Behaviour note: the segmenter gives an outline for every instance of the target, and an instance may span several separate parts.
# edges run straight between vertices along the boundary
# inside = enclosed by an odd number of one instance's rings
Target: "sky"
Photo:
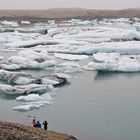
[[[0,9],[42,9],[59,8],[79,8],[96,9],[118,9],[135,8],[140,8],[140,0],[0,0]]]

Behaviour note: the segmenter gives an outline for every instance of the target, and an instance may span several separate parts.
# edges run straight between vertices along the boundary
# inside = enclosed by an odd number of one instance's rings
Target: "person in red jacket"
[[[35,127],[36,127],[36,120],[34,118],[32,121],[32,126]]]

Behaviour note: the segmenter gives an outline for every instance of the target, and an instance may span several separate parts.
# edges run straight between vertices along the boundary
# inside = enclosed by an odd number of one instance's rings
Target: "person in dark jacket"
[[[38,120],[35,127],[40,128],[41,128],[41,124]]]
[[[48,122],[46,120],[43,122],[44,128],[44,130],[47,130],[48,128]]]

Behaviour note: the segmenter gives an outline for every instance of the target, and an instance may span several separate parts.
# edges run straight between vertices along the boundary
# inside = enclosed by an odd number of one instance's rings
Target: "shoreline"
[[[35,128],[30,126],[19,124],[8,122],[6,122],[0,121],[0,140],[26,140],[24,139],[29,140],[76,140],[78,139],[74,137],[74,136],[66,134],[64,134],[52,131],[53,130],[49,130],[47,131],[40,128]]]

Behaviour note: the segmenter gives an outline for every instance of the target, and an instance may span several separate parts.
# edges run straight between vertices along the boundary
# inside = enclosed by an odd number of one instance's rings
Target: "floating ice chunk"
[[[40,65],[40,68],[44,68],[54,66],[58,63],[57,62],[56,60],[48,60],[44,62],[43,61]]]
[[[25,77],[20,76],[22,77],[18,77],[14,80],[16,81],[13,81],[15,84],[24,85],[32,83],[36,80],[34,79],[30,77],[30,78],[25,76]]]
[[[55,53],[54,55],[55,57],[67,60],[72,60],[72,61],[76,60],[80,60],[89,58],[89,56],[85,55],[77,55],[69,54]]]
[[[118,58],[119,59],[115,61],[111,59],[112,57],[112,56],[106,61],[107,60],[100,62],[94,62],[93,65],[96,70],[103,71],[113,71],[128,72],[136,72],[140,71],[140,61],[138,60],[136,56],[130,56],[124,55],[126,56],[121,56]],[[105,54],[108,55],[109,57],[109,54]],[[104,53],[103,55],[105,55]]]
[[[45,85],[31,84],[27,85],[23,85],[15,86],[17,89],[21,89],[21,90],[25,91],[24,94],[37,93],[45,93],[48,89],[49,88]]]
[[[29,58],[29,59],[38,61],[41,60],[39,61],[44,61],[50,58],[48,55],[48,54],[47,50],[43,49],[39,51],[34,50],[30,49],[28,49],[18,52],[18,55],[24,57]]]
[[[84,41],[79,41],[67,39],[61,39],[63,38],[57,39],[47,39],[46,41],[46,38],[40,38],[42,39],[30,40],[25,41],[21,41],[9,43],[5,44],[9,47],[19,48],[24,47],[28,48],[37,46],[38,45],[49,45],[62,44],[77,45],[83,45],[88,43]]]
[[[8,58],[8,60],[11,64],[12,63],[16,64],[23,68],[39,68],[40,67],[38,62],[31,60],[31,59],[20,56],[10,56],[12,57]]]
[[[126,39],[131,40],[140,40],[140,33],[136,31],[130,31],[132,32],[128,32],[127,36],[126,34]]]
[[[64,62],[58,65],[61,67],[61,66],[64,67],[73,67],[74,69],[74,67],[78,68],[76,67],[80,68],[80,67],[79,63],[73,62]]]
[[[0,70],[0,79],[1,79],[14,84],[25,84],[23,85],[28,84],[34,83],[36,79],[31,76],[31,75],[21,72],[12,72],[4,70]]]
[[[111,60],[112,61],[116,61],[120,58],[120,54],[118,53],[96,53],[98,54],[93,54],[93,57],[95,61],[100,62],[106,62]]]
[[[29,21],[21,21],[21,24],[27,24],[28,25],[32,23]]]
[[[18,101],[23,101],[33,103],[37,103],[42,101],[43,104],[43,102],[46,103],[46,102],[43,101],[48,101],[48,103],[52,101],[53,99],[51,98],[57,95],[54,93],[46,93],[42,95],[34,94],[33,94],[22,96],[20,96],[15,99]]]
[[[3,60],[4,57],[2,56],[0,56],[0,61]]]
[[[117,65],[118,65],[118,71],[129,72],[135,72],[140,71],[140,62],[136,59],[132,57],[133,58],[129,57],[121,57]]]
[[[72,78],[71,77],[70,75],[63,73],[55,73],[52,75],[56,76],[68,79]]]
[[[25,96],[21,96],[15,99],[18,101],[24,101],[29,102],[20,106],[14,107],[13,106],[13,110],[20,111],[28,111],[34,109],[38,109],[43,106],[47,104],[51,104],[53,99],[51,98],[53,97],[57,94],[54,93],[46,93],[40,96],[37,94],[32,94]]]
[[[96,43],[109,42],[111,41],[111,38],[106,38],[108,37],[104,38],[106,37],[94,38],[89,37],[87,38],[74,38],[72,39],[85,41],[91,43]]]
[[[52,79],[48,79],[47,77],[42,79],[42,83],[46,85],[54,85],[59,84],[59,81],[54,80]]]
[[[39,77],[36,77],[36,78],[29,74],[28,74],[21,72],[11,72],[4,70],[0,70],[0,79],[6,81],[11,84],[11,83],[13,84],[24,85],[36,83],[34,84],[41,84],[39,85],[43,84],[48,86],[48,84],[54,86],[57,84],[58,85],[66,82],[68,80],[64,77],[60,77],[55,75],[51,75]]]
[[[87,65],[83,66],[82,65],[82,69],[91,71],[95,70],[94,65],[94,63],[93,62],[89,62]]]
[[[13,21],[9,21],[3,20],[5,21],[1,21],[0,23],[7,26],[11,26],[15,27],[19,26],[17,22]]]
[[[57,86],[64,84],[68,81],[67,80],[65,77],[61,77],[54,75],[50,76],[52,75],[48,76],[45,76],[41,77],[41,83],[46,85],[50,85]]]
[[[84,54],[92,54],[100,52],[101,53],[118,53],[122,55],[130,55],[134,54],[135,55],[140,54],[140,41],[127,41],[125,42],[106,42],[92,45],[86,46],[85,45],[81,47],[77,47],[77,49],[75,46],[75,50],[71,50],[71,53]]]
[[[3,93],[11,95],[17,94],[15,95],[19,94],[23,94],[38,93],[45,93],[47,91],[48,87],[44,85],[40,85],[34,84],[25,85],[13,86],[4,84],[0,84],[0,91]]]
[[[48,101],[50,104],[52,101],[54,96],[55,98],[56,94],[57,93],[46,93],[42,95],[41,96],[42,100],[44,101]]]
[[[13,64],[6,62],[2,61],[4,62],[0,62],[0,66],[2,69],[9,70],[16,70],[22,68],[18,65],[17,64]]]
[[[19,101],[29,101],[27,102],[32,101],[37,101],[42,100],[41,96],[40,96],[37,94],[29,94],[31,95],[17,97],[16,100]]]
[[[54,60],[49,60],[38,63],[40,62],[36,62],[39,61],[41,61],[41,59],[39,59],[36,61],[35,61],[28,58],[23,57],[19,56],[13,56],[11,57],[7,60],[11,63],[15,63],[13,64],[19,65],[19,68],[25,68],[30,69],[30,68],[34,69],[38,69],[52,66],[54,66],[58,63]]]
[[[13,110],[19,111],[23,112],[21,111],[27,111],[35,109],[39,109],[42,105],[43,106],[45,105],[42,103],[38,104],[31,104],[23,105],[15,107],[13,107]]]
[[[55,72],[60,73],[62,72],[67,73],[71,73],[82,72],[82,70],[79,64],[80,63],[72,62],[64,62],[60,64],[55,68]]]

